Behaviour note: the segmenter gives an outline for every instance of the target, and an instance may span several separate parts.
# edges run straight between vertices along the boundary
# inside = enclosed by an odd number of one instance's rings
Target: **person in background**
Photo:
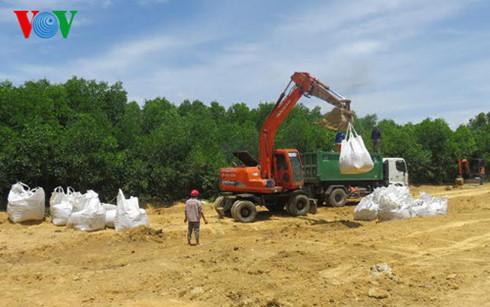
[[[376,126],[375,126],[372,131],[371,137],[372,139],[374,152],[379,153],[380,153],[381,139],[381,133],[378,127]]]
[[[196,189],[191,190],[191,198],[185,202],[185,216],[184,223],[188,223],[187,241],[189,245],[193,245],[191,243],[192,233],[194,232],[195,239],[196,241],[196,245],[199,245],[199,239],[200,219],[202,218],[206,224],[208,223],[203,213],[202,206],[202,202],[198,199],[199,195],[199,191]]]
[[[342,142],[345,138],[345,133],[340,130],[337,130],[335,138],[335,143],[336,149],[339,153],[341,149],[341,147]]]

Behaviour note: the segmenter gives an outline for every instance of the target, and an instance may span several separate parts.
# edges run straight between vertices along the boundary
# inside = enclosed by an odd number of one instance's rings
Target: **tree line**
[[[48,192],[58,185],[69,185],[81,191],[92,189],[98,192],[103,200],[111,200],[119,187],[129,194],[168,201],[186,197],[191,188],[199,188],[205,197],[213,197],[217,192],[219,167],[233,165],[232,151],[245,149],[257,157],[259,130],[262,123],[273,107],[274,103],[262,103],[252,109],[244,103],[237,103],[227,108],[214,101],[208,105],[200,101],[184,101],[177,105],[164,98],[148,99],[143,106],[128,101],[126,92],[120,82],[111,84],[74,77],[64,83],[54,84],[46,80],[29,81],[17,87],[8,81],[0,82],[0,193],[4,204],[12,182],[22,181],[32,186],[41,186]],[[426,119],[419,123],[398,124],[391,120],[379,120],[375,114],[354,119],[354,125],[363,137],[367,146],[371,150],[370,131],[377,124],[382,134],[382,153],[386,156],[404,157],[407,161],[412,183],[431,183],[438,184],[452,182],[456,175],[456,159],[478,156],[490,161],[490,112],[479,114],[453,131],[443,119]],[[335,133],[316,124],[324,116],[318,107],[310,109],[300,104],[291,113],[281,127],[276,140],[276,146],[298,148],[301,152],[319,149],[333,150]]]

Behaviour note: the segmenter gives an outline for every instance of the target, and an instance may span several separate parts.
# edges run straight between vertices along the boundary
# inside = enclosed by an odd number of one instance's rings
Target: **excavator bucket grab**
[[[312,84],[309,94],[313,96],[317,97],[335,106],[333,110],[327,113],[322,120],[320,120],[319,124],[329,129],[336,130],[343,130],[347,129],[348,124],[352,119],[352,113],[350,110],[350,105],[351,101],[347,99],[340,94],[336,92],[327,85],[315,79],[315,80]]]
[[[346,130],[350,121],[351,123],[352,115],[352,111],[342,108],[335,107],[332,111],[328,112],[318,123],[322,126],[332,130]]]

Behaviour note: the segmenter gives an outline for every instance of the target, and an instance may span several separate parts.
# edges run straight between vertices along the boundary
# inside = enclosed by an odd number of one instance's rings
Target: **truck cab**
[[[392,157],[387,158],[383,158],[383,169],[385,181],[386,186],[387,185],[404,186],[408,186],[408,169],[405,160],[402,158]]]

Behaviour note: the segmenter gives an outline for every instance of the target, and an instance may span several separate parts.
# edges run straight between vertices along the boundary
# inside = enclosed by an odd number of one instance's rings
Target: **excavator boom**
[[[320,123],[331,129],[345,128],[350,121],[352,114],[350,110],[350,101],[331,89],[329,87],[305,72],[296,72],[291,76],[291,80],[286,88],[279,97],[274,108],[266,119],[262,126],[260,133],[259,152],[259,160],[261,168],[261,178],[271,178],[272,162],[275,138],[278,128],[303,95],[308,96],[314,96],[335,106],[334,110],[328,114]],[[286,94],[292,83],[295,83],[287,95]]]

